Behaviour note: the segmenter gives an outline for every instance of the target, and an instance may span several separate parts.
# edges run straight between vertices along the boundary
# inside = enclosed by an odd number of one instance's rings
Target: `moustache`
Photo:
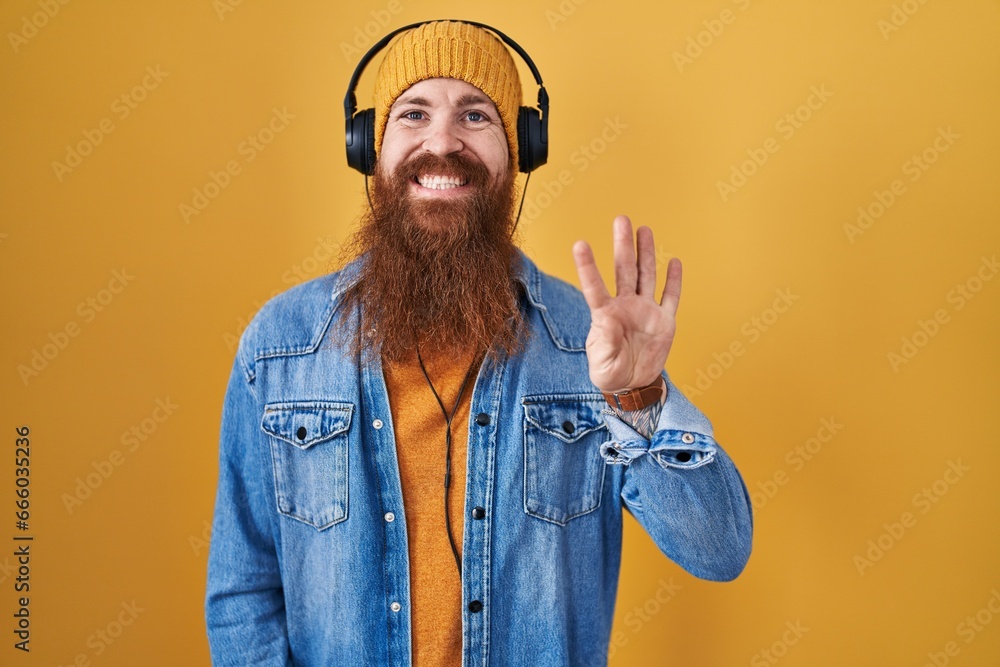
[[[444,156],[431,153],[422,153],[397,167],[396,178],[403,181],[414,181],[420,176],[431,174],[457,178],[473,186],[484,187],[489,184],[489,172],[485,165],[467,156],[457,153],[452,153]]]

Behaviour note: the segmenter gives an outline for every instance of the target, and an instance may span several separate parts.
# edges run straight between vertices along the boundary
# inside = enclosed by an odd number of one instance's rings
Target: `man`
[[[711,424],[674,386],[663,370],[673,337],[681,282],[681,263],[671,259],[660,303],[653,297],[656,275],[652,231],[642,226],[633,247],[631,222],[621,215],[613,223],[617,295],[609,295],[586,242],[572,246],[584,292],[541,272],[512,242],[520,85],[512,57],[491,32],[462,22],[429,22],[402,34],[386,53],[376,79],[376,162],[370,211],[347,246],[350,262],[340,271],[292,288],[264,306],[241,337],[223,410],[219,484],[208,571],[207,624],[215,665],[606,665],[620,561],[623,505],[669,557],[698,578],[729,581],[741,572],[749,556],[752,525],[748,495],[736,467],[713,438]]]

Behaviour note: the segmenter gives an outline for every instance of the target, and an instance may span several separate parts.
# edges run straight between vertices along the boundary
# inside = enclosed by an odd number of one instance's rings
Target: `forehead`
[[[393,109],[402,105],[409,105],[433,107],[448,106],[454,107],[475,106],[487,106],[496,111],[495,104],[482,90],[463,80],[451,78],[436,77],[417,82],[401,93],[392,105]]]

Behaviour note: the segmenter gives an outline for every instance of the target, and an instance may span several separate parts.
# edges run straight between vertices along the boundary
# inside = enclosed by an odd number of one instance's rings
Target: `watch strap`
[[[611,407],[624,411],[636,411],[654,404],[659,400],[663,392],[662,376],[658,376],[653,382],[643,387],[628,389],[618,392],[602,392],[605,399]]]

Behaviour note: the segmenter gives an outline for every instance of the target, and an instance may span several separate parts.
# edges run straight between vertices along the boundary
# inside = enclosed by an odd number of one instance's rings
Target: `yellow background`
[[[77,2],[11,0],[0,4],[0,143],[0,276],[3,318],[0,488],[0,571],[0,664],[57,665],[189,665],[208,663],[203,611],[207,537],[215,493],[219,415],[236,337],[263,300],[305,278],[320,275],[362,210],[364,180],[344,163],[342,99],[360,52],[393,27],[429,18],[466,18],[493,24],[516,39],[538,63],[552,101],[550,162],[532,177],[521,225],[526,250],[542,269],[577,283],[570,247],[577,238],[589,239],[610,282],[612,218],[621,212],[654,229],[662,272],[670,255],[683,259],[684,285],[669,373],[707,415],[756,497],[754,553],[743,576],[729,585],[698,581],[667,560],[628,516],[611,665],[925,665],[996,665],[1000,659],[1000,596],[998,373],[1000,281],[986,265],[999,251],[1000,4],[996,0],[803,2],[799,0],[424,2]],[[31,654],[14,651],[14,428],[31,428]],[[187,223],[180,211],[232,159],[241,170]],[[267,127],[276,108],[294,116],[252,160],[240,144]],[[896,180],[900,195],[860,234],[850,232],[861,206],[876,211]],[[101,139],[68,174],[55,167],[87,134]],[[83,500],[66,508],[79,483],[111,464],[112,472]],[[131,623],[109,644],[95,638],[121,615]],[[734,168],[753,173],[733,192],[719,193]],[[35,376],[20,374],[45,347],[52,358]],[[926,151],[935,161],[914,181],[911,158]],[[358,91],[360,107],[370,106],[371,68]],[[903,338],[922,345],[902,364]],[[979,290],[959,307],[957,285]],[[144,441],[121,441],[132,428],[146,429]],[[791,135],[782,119],[797,112],[802,120]],[[800,465],[795,449],[811,445],[816,453]],[[767,162],[740,166],[768,145]],[[525,68],[525,101],[536,100]],[[842,425],[830,438],[823,419]],[[123,94],[135,107],[123,118]]]

